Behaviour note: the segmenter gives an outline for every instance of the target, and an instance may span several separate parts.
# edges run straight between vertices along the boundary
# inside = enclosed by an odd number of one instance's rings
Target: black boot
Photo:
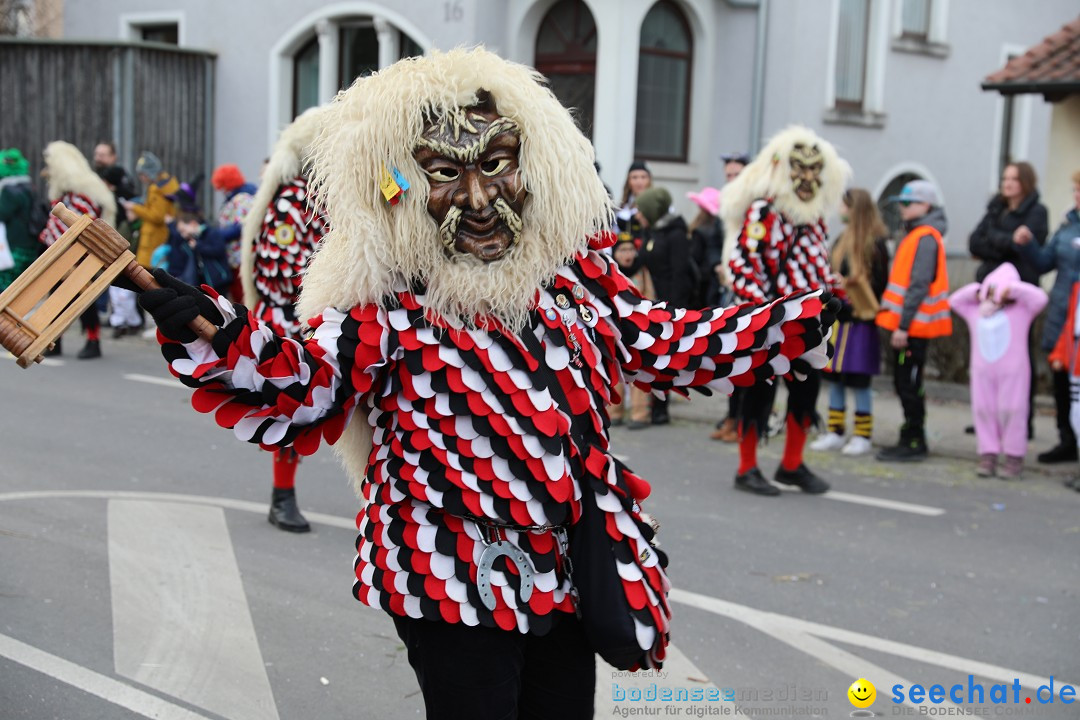
[[[782,467],[778,468],[774,476],[775,481],[782,484],[797,486],[804,492],[808,494],[822,494],[830,490],[830,484],[814,473],[804,464],[800,464],[795,470],[786,470]]]
[[[88,340],[82,350],[76,355],[79,360],[100,358],[102,355],[99,340]]]
[[[1037,457],[1038,462],[1046,464],[1052,464],[1066,462],[1075,462],[1078,458],[1078,451],[1076,443],[1070,443],[1062,442],[1053,448],[1045,452],[1039,454]]]
[[[879,461],[896,462],[915,462],[925,460],[929,454],[923,431],[910,431],[902,428],[899,443],[895,446],[884,448],[877,453],[876,457]]]
[[[663,399],[653,396],[651,400],[651,423],[654,425],[661,425],[668,424],[670,420],[668,412],[668,400],[666,396]]]
[[[781,491],[775,486],[769,483],[757,467],[753,467],[746,472],[735,476],[734,484],[736,489],[745,491],[760,495],[769,496],[775,496],[780,495]]]
[[[310,526],[306,520],[299,511],[295,495],[295,488],[285,489],[273,488],[272,501],[268,519],[270,523],[285,531],[301,533],[310,531]]]

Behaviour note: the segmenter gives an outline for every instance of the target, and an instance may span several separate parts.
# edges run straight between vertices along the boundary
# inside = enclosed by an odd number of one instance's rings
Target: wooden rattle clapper
[[[140,291],[161,288],[150,273],[137,263],[127,240],[102,220],[75,213],[59,202],[50,211],[68,226],[64,234],[36,260],[0,295],[0,344],[16,357],[17,364],[24,369],[43,359],[42,353],[91,305],[119,275],[124,274]],[[202,317],[198,317],[188,325],[200,338],[210,341],[218,328]]]

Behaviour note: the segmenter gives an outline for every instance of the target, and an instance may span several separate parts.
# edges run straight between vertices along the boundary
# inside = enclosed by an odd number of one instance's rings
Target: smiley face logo
[[[852,705],[857,708],[866,708],[871,706],[876,698],[876,690],[875,686],[864,678],[859,678],[848,688],[848,698]]]

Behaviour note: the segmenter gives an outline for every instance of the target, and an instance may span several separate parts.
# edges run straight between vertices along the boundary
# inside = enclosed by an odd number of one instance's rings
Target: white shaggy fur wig
[[[418,280],[427,284],[426,304],[450,322],[469,324],[476,314],[498,318],[512,328],[523,325],[538,288],[579,251],[586,249],[588,236],[610,227],[612,210],[608,196],[594,167],[592,147],[536,71],[480,49],[456,49],[403,60],[377,73],[359,80],[336,98],[312,147],[313,194],[328,218],[330,229],[307,268],[297,309],[300,318],[307,319],[330,307],[347,309],[361,303],[385,303],[396,282]],[[502,259],[486,264],[467,254],[447,258],[436,223],[426,210],[430,186],[412,154],[431,119],[477,102],[479,90],[489,91],[499,113],[513,120],[520,130],[519,182],[530,193],[523,208],[521,240]],[[363,417],[354,417],[335,448],[359,491],[371,446],[371,427]],[[397,206],[388,206],[378,187],[384,168],[397,168],[411,186]]]
[[[112,192],[104,182],[93,170],[81,152],[72,144],[62,141],[53,141],[44,148],[43,155],[48,172],[48,191],[50,200],[55,200],[69,192],[83,194],[102,209],[102,220],[111,226],[116,224],[116,201]]]
[[[767,144],[733,181],[723,188],[721,210],[725,234],[722,261],[726,270],[732,249],[740,234],[747,210],[754,201],[763,198],[773,198],[775,207],[789,220],[797,225],[813,223],[837,208],[851,175],[851,169],[847,162],[841,159],[832,145],[809,129],[802,126],[790,126],[771,138]],[[823,159],[819,190],[810,202],[805,202],[796,197],[791,177],[790,157],[795,144],[818,147]]]
[[[593,149],[536,71],[479,49],[459,49],[406,59],[358,81],[337,97],[313,146],[312,169],[316,200],[324,209],[331,228],[308,267],[298,304],[299,315],[306,320],[329,306],[345,309],[360,303],[383,303],[397,280],[419,280],[427,285],[426,304],[452,323],[469,324],[476,315],[498,318],[511,327],[522,327],[537,289],[577,252],[587,248],[587,237],[610,226],[610,201],[593,164]],[[427,212],[428,181],[412,154],[431,119],[477,102],[480,89],[490,92],[499,114],[514,120],[521,132],[520,183],[529,193],[522,215],[523,229],[520,242],[499,260],[486,264],[467,254],[446,255],[435,221]],[[379,191],[379,179],[384,169],[397,168],[412,187],[397,206],[388,206]]]
[[[282,131],[275,144],[249,212],[244,221],[241,239],[241,279],[244,291],[244,304],[252,309],[258,301],[254,280],[254,242],[261,229],[265,213],[280,185],[290,181],[302,172],[309,159],[308,149],[323,123],[324,106],[308,109]]]

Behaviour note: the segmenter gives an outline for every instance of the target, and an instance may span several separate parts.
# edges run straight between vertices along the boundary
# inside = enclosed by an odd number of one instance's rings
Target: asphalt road
[[[140,338],[105,343],[103,360],[80,363],[71,357],[80,340],[69,332],[66,358],[28,370],[0,361],[0,719],[53,718],[402,718],[423,716],[417,684],[388,618],[351,598],[356,500],[333,453],[323,451],[301,464],[297,494],[315,532],[296,537],[266,523],[271,458],[190,409],[188,392],[173,382],[155,348]],[[863,459],[811,454],[808,460],[834,482],[830,496],[754,497],[731,489],[736,450],[707,439],[708,426],[682,418],[669,426],[634,432],[615,430],[615,450],[654,485],[647,509],[662,522],[660,538],[672,561],[675,651],[662,676],[630,678],[599,668],[597,717],[652,713],[659,716],[848,717],[853,710],[846,689],[861,676],[878,686],[872,710],[887,717],[930,707],[927,703],[898,706],[890,700],[893,685],[964,685],[994,686],[1020,680],[1019,703],[959,706],[988,714],[1080,719],[1080,704],[1039,705],[1035,691],[1053,675],[1056,691],[1080,678],[1080,496],[1043,477],[1020,483],[974,480],[968,462],[939,457],[921,465],[890,467]],[[733,701],[649,701],[651,685],[661,689],[713,689]],[[761,450],[762,466],[771,472],[782,447],[782,436]]]

